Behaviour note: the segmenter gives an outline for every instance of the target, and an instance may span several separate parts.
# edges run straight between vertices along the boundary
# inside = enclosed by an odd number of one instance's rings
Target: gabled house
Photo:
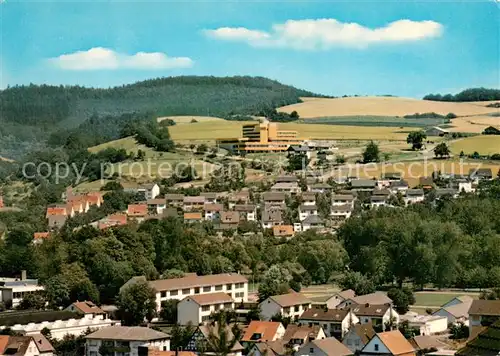
[[[339,304],[344,301],[355,297],[355,293],[352,289],[348,289],[343,291],[334,293],[333,295],[329,295],[324,297],[317,297],[313,298],[313,306],[329,309],[336,309]]]
[[[454,297],[446,303],[441,306],[443,308],[459,304],[467,303],[471,304],[473,300],[473,298],[467,295],[461,295],[463,296],[458,296]]]
[[[84,315],[88,315],[90,319],[100,318],[101,320],[106,319],[106,312],[104,311],[91,301],[81,301],[83,302],[78,301],[73,303],[64,310],[78,313]]]
[[[352,205],[350,204],[345,204],[343,205],[332,205],[330,209],[330,214],[333,219],[341,221],[348,219],[351,216],[354,209]]]
[[[248,352],[247,356],[282,356],[289,355],[290,351],[282,340],[275,340],[277,341],[272,341],[257,343],[253,344],[250,348]]]
[[[267,192],[263,194],[262,199],[263,202],[265,207],[276,206],[280,206],[285,204],[285,194],[281,192]]]
[[[293,324],[289,324],[286,329],[285,334],[282,340],[288,347],[296,351],[303,345],[314,340],[320,340],[326,338],[324,331],[320,326],[313,326],[311,327],[302,325]]]
[[[375,208],[389,205],[388,202],[389,196],[379,195],[372,195],[370,198],[370,204],[371,208]]]
[[[354,179],[350,181],[350,184],[351,190],[356,191],[366,191],[368,192],[373,191],[377,184],[377,181],[372,179]]]
[[[283,224],[283,220],[281,211],[277,209],[272,209],[270,210],[264,210],[262,213],[261,221],[263,229],[264,228],[273,228],[274,226],[281,225]]]
[[[338,308],[344,308],[347,306],[353,305],[376,304],[388,304],[392,305],[392,300],[385,293],[377,291],[377,292],[348,298],[341,302],[338,306]]]
[[[42,243],[50,237],[50,233],[48,232],[35,232],[33,236],[33,244],[40,244]]]
[[[475,169],[470,169],[469,173],[469,177],[472,181],[476,181],[477,182],[483,180],[492,180],[493,178],[493,174],[491,168],[479,168]]]
[[[379,180],[377,181],[377,185],[379,189],[385,188],[389,188],[390,184],[395,181],[400,181],[402,178],[402,174],[399,172],[388,172],[384,174],[383,174]]]
[[[240,215],[238,212],[234,211],[224,211],[220,213],[220,225],[224,227],[226,229],[237,229],[240,221]]]
[[[387,326],[386,325],[390,323],[399,324],[400,319],[399,315],[389,304],[381,305],[376,305],[365,304],[359,305],[352,306],[352,312],[358,317],[361,324],[372,324],[375,329],[386,330]]]
[[[127,214],[130,219],[133,219],[139,222],[143,221],[148,214],[148,205],[144,203],[140,204],[130,204],[128,205]]]
[[[210,338],[216,337],[215,338],[219,337],[219,327],[216,322],[211,324],[203,325],[199,325],[189,340],[185,350],[194,352],[199,355],[217,355],[216,350],[211,349],[211,345]],[[244,348],[237,340],[230,352],[226,356],[242,356]],[[227,339],[233,339],[234,335],[232,330],[232,326],[228,325],[224,329]]]
[[[280,192],[288,194],[292,194],[294,195],[299,193],[300,192],[300,188],[297,182],[281,182],[274,184],[271,188],[271,192]]]
[[[314,215],[318,215],[318,209],[316,205],[306,205],[302,204],[304,205],[300,205],[298,209],[299,216],[299,220],[301,221],[305,220],[308,216]]]
[[[376,334],[365,346],[360,352],[361,356],[370,355],[404,356],[416,356],[416,352],[408,340],[406,340],[399,330],[394,330]]]
[[[330,337],[335,337],[341,340],[348,331],[351,326],[358,323],[360,321],[350,309],[334,309],[312,308],[303,312],[298,321],[299,321],[300,325],[307,325],[309,326],[318,325],[322,327],[326,335]]]
[[[213,192],[203,192],[199,195],[205,198],[205,204],[216,204],[218,201],[217,197],[217,193]]]
[[[208,322],[213,314],[223,310],[227,311],[234,310],[234,301],[232,297],[226,293],[222,292],[211,293],[194,295],[187,296],[177,304],[177,320],[180,325],[186,325],[190,324],[195,325],[202,323]]]
[[[205,203],[205,197],[201,196],[185,196],[183,200],[183,210],[186,211],[202,211]]]
[[[148,210],[149,214],[156,215],[160,215],[162,214],[164,209],[166,209],[167,205],[166,200],[165,198],[154,198],[156,199],[151,199],[147,200]]]
[[[424,190],[422,189],[408,189],[404,198],[405,203],[406,205],[418,203],[423,202],[425,197],[424,196]]]
[[[255,205],[247,204],[237,204],[235,205],[234,205],[233,209],[240,214],[240,219],[243,220],[252,221],[256,221],[257,209]]]
[[[154,199],[160,195],[160,187],[155,183],[140,184],[132,183],[122,183],[125,192],[143,195],[144,200]]]
[[[53,356],[55,350],[48,340],[43,335],[39,334],[36,336],[18,336],[0,335],[0,355],[29,356]]]
[[[459,196],[459,193],[457,189],[453,188],[437,188],[435,191],[435,196],[437,200],[441,199],[445,197],[456,198]]]
[[[212,221],[220,218],[220,215],[223,210],[223,205],[221,204],[209,203],[205,203],[203,208],[204,212],[204,219]]]
[[[328,184],[324,183],[314,183],[316,184],[312,184],[308,185],[308,191],[314,193],[318,193],[323,194],[332,191],[333,187]]]
[[[305,218],[302,222],[302,231],[307,231],[311,229],[320,229],[325,227],[323,220],[318,216],[316,215],[309,215],[309,216]]]
[[[298,318],[302,315],[303,312],[311,307],[311,300],[300,293],[293,292],[287,294],[268,297],[268,298],[259,304],[262,319],[269,320],[274,316],[280,314],[285,317]]]
[[[228,203],[229,209],[234,209],[235,205],[245,205],[250,204],[250,193],[248,189],[245,189],[230,195],[228,199]]]
[[[285,237],[289,238],[294,236],[295,234],[294,227],[291,225],[280,225],[276,226],[273,226],[273,236],[276,237]]]
[[[353,352],[343,345],[340,341],[333,337],[313,340],[303,346],[293,355],[298,356],[308,356],[312,355],[317,356],[329,356],[333,355],[338,356],[344,356],[353,355]]]
[[[436,127],[431,127],[425,130],[425,134],[428,136],[436,136],[441,137],[445,136],[449,134],[449,131],[445,129],[435,126]]]
[[[285,329],[282,323],[278,322],[252,320],[246,329],[240,341],[244,345],[242,346],[247,346],[253,343],[258,343],[271,341],[275,341],[283,338],[285,333]]]
[[[459,321],[466,322],[469,318],[469,309],[472,303],[472,299],[461,303],[446,305],[446,304],[439,309],[435,311],[432,315],[446,317],[448,324],[455,323]]]
[[[304,205],[311,206],[316,205],[316,197],[315,193],[311,192],[304,192],[301,194],[302,204]]]
[[[184,222],[190,224],[188,223],[193,223],[200,222],[203,220],[203,216],[202,212],[185,212],[183,215]]]
[[[419,180],[419,186],[420,186],[425,190],[429,190],[433,189],[434,185],[434,182],[433,177],[429,176],[430,177],[420,177]]]
[[[99,221],[97,227],[100,229],[105,229],[110,227],[117,226],[126,225],[127,223],[128,218],[126,214],[119,213],[115,213],[108,216],[104,218]]]
[[[184,195],[182,194],[165,194],[165,196],[166,204],[169,206],[178,207],[182,207],[183,205],[184,199]]]
[[[404,195],[409,188],[409,185],[407,181],[403,180],[398,180],[400,181],[394,181],[390,183],[389,188],[392,194],[396,194],[399,192],[403,194]]]
[[[345,346],[346,346],[354,353],[358,352],[365,347],[365,346],[376,334],[376,333],[371,324],[356,324],[351,326],[347,333],[345,335],[342,341]]]
[[[354,207],[354,202],[356,198],[351,194],[333,194],[331,200],[332,198],[332,206],[341,206],[348,205],[352,207]]]
[[[468,312],[469,312],[469,329],[471,335],[475,328],[483,326],[488,326],[500,320],[500,300],[473,300]]]
[[[294,183],[298,182],[298,177],[294,175],[281,175],[276,178],[275,183]]]

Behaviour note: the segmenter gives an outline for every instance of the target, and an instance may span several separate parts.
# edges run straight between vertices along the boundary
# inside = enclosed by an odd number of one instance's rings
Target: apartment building
[[[235,304],[233,299],[229,294],[222,292],[217,292],[215,293],[199,294],[186,297],[179,302],[177,308],[177,320],[180,325],[189,325],[187,324],[198,325],[201,323],[208,322],[213,314],[223,310],[234,310]]]
[[[17,307],[22,300],[25,295],[33,293],[39,293],[43,291],[44,287],[38,283],[38,279],[28,279],[25,271],[21,271],[21,278],[16,278],[0,277],[0,302],[8,305],[9,303],[13,308]]]
[[[301,316],[303,312],[311,308],[311,300],[299,293],[294,292],[282,295],[272,296],[261,302],[259,305],[261,311],[261,315],[264,320],[270,320],[275,315],[280,314],[285,317],[289,317],[297,319]]]
[[[202,294],[223,292],[228,294],[237,302],[243,301],[244,302],[248,301],[248,279],[239,274],[229,274],[220,274],[200,276],[192,275],[180,278],[150,281],[149,285],[156,290],[156,296],[157,310],[161,310],[161,302],[172,299],[181,300],[187,297]]]

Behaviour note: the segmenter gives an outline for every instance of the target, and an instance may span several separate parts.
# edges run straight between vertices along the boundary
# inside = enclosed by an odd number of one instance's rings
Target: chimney
[[[21,273],[21,280],[26,280],[27,278],[27,274],[26,270],[22,270]]]

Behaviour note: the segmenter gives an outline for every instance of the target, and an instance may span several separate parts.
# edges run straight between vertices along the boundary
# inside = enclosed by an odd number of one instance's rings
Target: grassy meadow
[[[453,154],[458,154],[462,151],[466,154],[472,154],[477,151],[481,155],[490,155],[496,153],[500,153],[500,135],[478,135],[480,136],[466,137],[468,138],[459,139],[451,143],[450,144],[450,148]]]

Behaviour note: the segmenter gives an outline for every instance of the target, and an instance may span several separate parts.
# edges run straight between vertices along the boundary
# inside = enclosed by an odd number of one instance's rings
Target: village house
[[[273,226],[273,236],[279,238],[283,237],[288,238],[292,238],[295,234],[294,227],[291,225],[280,225],[276,226]]]
[[[294,175],[281,175],[276,178],[275,183],[294,183],[298,182],[298,177]]]
[[[354,205],[354,202],[356,198],[351,194],[333,194],[331,200],[332,198],[332,207],[335,206],[341,206],[348,205],[352,207],[353,209]]]
[[[300,145],[302,146],[297,145],[290,145],[287,150],[288,153],[292,155],[299,154],[305,154],[305,155],[309,160],[311,157],[312,150],[307,146],[303,145]],[[304,161],[304,169],[306,168],[307,164],[306,165]]]
[[[376,186],[377,185],[377,181],[372,179],[354,179],[350,181],[351,190],[356,191],[362,191],[371,192]]]
[[[436,127],[431,127],[425,130],[425,133],[427,137],[434,136],[441,137],[445,136],[449,134],[449,131],[445,129],[435,126]]]
[[[275,341],[283,338],[285,333],[285,329],[282,323],[278,322],[254,320],[252,320],[246,329],[241,339],[242,346],[248,346],[251,344],[271,341]]]
[[[68,211],[67,206],[48,206],[46,213],[46,218],[48,221],[48,226],[50,230],[61,229],[59,228],[63,227],[67,219],[74,216],[74,212],[71,207]]]
[[[445,332],[448,328],[448,321],[447,317],[443,316],[433,315],[420,315],[417,313],[411,311],[399,317],[401,322],[407,321],[409,326],[410,327],[419,330],[420,335],[432,335],[438,333]]]
[[[473,298],[467,295],[461,295],[463,296],[458,296],[454,297],[451,299],[446,303],[441,306],[443,308],[449,307],[455,305],[466,303],[469,303],[469,307],[473,300]]]
[[[491,168],[479,168],[475,169],[470,169],[469,174],[469,178],[476,183],[483,180],[492,180],[493,178],[493,174]]]
[[[454,182],[456,183],[456,187],[460,194],[461,192],[468,193],[472,193],[476,191],[476,190],[473,184],[470,180],[466,179],[458,179]]]
[[[235,193],[231,194],[228,199],[228,205],[229,209],[234,209],[235,205],[246,205],[250,203],[250,193],[248,189],[246,189]]]
[[[120,355],[125,354],[134,355],[138,355],[138,347],[154,347],[164,351],[170,351],[170,335],[145,327],[141,327],[111,326],[113,327],[104,328],[85,336],[86,342],[86,347],[87,355],[91,356]],[[106,350],[107,354],[101,354],[102,350]]]
[[[278,183],[275,183],[271,188],[271,192],[280,192],[294,195],[299,193],[300,192],[300,188],[297,182],[282,182]]]
[[[128,218],[140,222],[144,221],[144,220],[148,214],[148,205],[144,203],[139,203],[137,204],[130,204],[128,205],[127,214]]]
[[[213,192],[201,192],[199,195],[205,198],[205,203],[208,204],[214,204],[218,203],[218,200],[217,193]]]
[[[426,335],[417,335],[408,340],[417,352],[417,354],[424,354],[429,355],[430,350],[437,350],[432,352],[435,356],[442,355],[454,355],[456,351],[446,354],[448,352],[452,350],[446,350],[448,346],[443,342],[439,341],[437,337]],[[433,353],[437,352],[437,354]]]
[[[313,307],[331,309],[336,309],[339,304],[344,301],[351,298],[355,298],[355,293],[352,289],[348,289],[343,291],[334,293],[333,295],[329,295],[324,297],[314,297],[312,303]]]
[[[348,309],[334,309],[312,308],[303,312],[299,319],[299,324],[312,326],[314,325],[318,325],[322,327],[326,335],[331,337],[335,337],[341,340],[348,331],[351,326],[359,322],[359,318]]]
[[[323,329],[319,326],[315,325],[311,327],[303,325],[293,324],[289,324],[286,329],[282,341],[289,348],[295,351],[297,351],[301,346],[306,344],[311,341],[325,339],[326,337]]]
[[[418,203],[423,202],[425,198],[424,195],[424,190],[422,189],[407,189],[405,197],[404,195],[404,200],[406,205]]]
[[[0,277],[0,301],[6,305],[10,305],[15,308],[19,305],[25,295],[35,293],[42,293],[44,287],[38,283],[38,279],[28,279],[25,269],[21,273],[21,278]]]
[[[352,297],[347,298],[338,305],[337,308],[344,308],[347,306],[353,305],[376,304],[388,304],[392,305],[392,300],[383,292],[378,291],[373,293]]]
[[[318,215],[318,209],[316,205],[300,205],[298,209],[299,216],[299,220],[301,221],[305,220],[308,216],[314,215]]]
[[[154,199],[160,195],[160,187],[155,183],[140,184],[132,183],[122,183],[123,189],[124,187],[124,192],[130,193],[139,194],[146,200]]]
[[[258,343],[254,343],[250,348],[248,352],[247,356],[284,356],[289,355],[290,351],[282,340],[277,340],[275,341],[271,341]]]
[[[183,219],[186,224],[190,224],[200,222],[203,220],[203,216],[202,212],[185,212],[183,215]]]
[[[376,333],[371,324],[356,324],[351,326],[347,333],[345,335],[342,341],[344,345],[348,347],[353,353],[356,353],[363,349],[368,342],[376,335]]]
[[[420,177],[419,180],[419,186],[423,188],[422,189],[426,190],[430,190],[433,189],[434,185],[434,181],[433,177],[429,177],[431,176],[427,177]]]
[[[385,330],[387,324],[392,323],[396,325],[399,324],[400,319],[399,315],[389,304],[379,305],[367,304],[369,303],[361,305],[353,305],[351,311],[358,317],[361,324],[372,324],[375,329]]]
[[[29,336],[18,336],[0,335],[0,355],[30,356],[53,356],[55,350],[49,341],[41,334]]]
[[[402,174],[399,172],[388,172],[384,174],[383,174],[379,180],[377,181],[377,185],[378,189],[389,188],[391,182],[400,181],[402,178]]]
[[[224,211],[220,213],[220,227],[223,229],[237,229],[240,221],[240,215],[238,212],[234,211]]]
[[[323,194],[329,192],[333,189],[329,184],[323,183],[315,183],[317,184],[312,184],[308,186],[308,191],[314,193],[318,193]]]
[[[370,204],[371,208],[376,208],[389,205],[388,203],[389,197],[384,195],[372,195],[370,198]]]
[[[469,314],[469,331],[472,336],[474,329],[483,326],[488,326],[500,320],[500,300],[483,300],[473,300],[468,312]]]
[[[240,214],[240,220],[255,221],[257,220],[257,209],[255,205],[245,204],[238,204],[234,205],[233,209]]]
[[[305,218],[302,222],[302,231],[307,231],[311,229],[320,229],[325,227],[323,220],[318,216],[316,215],[309,215],[309,216]]]
[[[339,221],[343,221],[351,217],[352,213],[354,209],[351,204],[345,204],[343,205],[332,205],[330,211],[330,216],[334,219]]]
[[[467,322],[469,318],[469,309],[472,303],[472,298],[463,298],[463,296],[454,298],[437,310],[431,315],[435,316],[439,316],[446,317],[448,324],[453,324],[457,322]]]
[[[399,330],[394,330],[376,334],[365,346],[358,354],[362,356],[369,355],[399,356],[416,356],[416,353],[413,347],[408,340],[406,340]]]
[[[204,215],[204,219],[207,220],[211,221],[216,220],[220,218],[220,215],[223,210],[223,204],[207,203],[203,205]]]
[[[309,192],[303,192],[301,195],[302,203],[303,205],[310,206],[316,205],[316,198],[315,193]]]
[[[97,228],[102,230],[103,229],[111,227],[116,226],[126,225],[127,223],[128,218],[126,214],[119,213],[115,213],[108,216],[98,221],[97,226]]]
[[[216,351],[211,348],[212,343],[210,339],[212,335],[218,335],[218,327],[217,323],[207,324],[198,326],[193,334],[189,340],[185,350],[194,352],[198,355],[205,355],[209,356],[214,355],[220,355]],[[244,348],[237,340],[229,353],[225,356],[242,356]],[[232,331],[231,325],[226,325],[224,332],[229,341],[235,337]]]
[[[400,181],[394,181],[390,183],[389,188],[390,192],[393,194],[401,193],[401,194],[405,195],[405,194],[409,188],[409,185],[407,181],[403,180],[398,180]]]
[[[247,302],[248,298],[248,281],[243,275],[227,273],[226,274],[204,275],[205,276],[190,275],[182,278],[178,278],[149,281],[149,285],[156,291],[156,297],[157,311],[161,310],[161,302],[172,299],[181,300],[189,296],[201,294],[223,292],[229,294],[234,300]]]
[[[205,203],[205,197],[201,196],[185,196],[183,200],[183,210],[186,211],[202,211]]]
[[[167,204],[165,198],[154,198],[156,199],[151,199],[147,200],[148,212],[149,214],[156,215],[160,215],[162,214],[164,209],[166,209]]]
[[[281,225],[283,224],[283,220],[281,211],[277,209],[274,209],[270,210],[265,210],[262,212],[261,223],[263,228],[265,229],[269,229],[275,227],[273,226]]]
[[[33,244],[40,244],[42,243],[50,237],[50,232],[35,232],[33,236]]]
[[[262,195],[262,200],[264,203],[264,205],[267,209],[267,207],[276,206],[280,207],[285,204],[285,199],[286,195],[284,193],[278,192],[267,192]]]
[[[458,198],[459,194],[458,190],[454,188],[437,188],[435,191],[435,196],[437,200],[441,199],[445,197],[453,198],[454,199]]]
[[[230,310],[234,310],[234,301],[231,296],[223,292],[217,292],[213,293],[209,293],[187,296],[177,304],[177,320],[180,325],[186,325],[190,324],[195,325],[209,321],[212,315],[222,310],[228,311]]]
[[[354,354],[350,350],[339,341],[336,338],[330,337],[329,338],[319,339],[314,340],[307,343],[301,347],[298,351],[293,354],[296,356],[329,356],[333,355],[338,356],[346,356]]]
[[[280,314],[285,317],[290,317],[293,319],[299,318],[303,312],[311,307],[311,300],[299,293],[293,292],[287,294],[268,297],[266,300],[262,301],[259,305],[261,312],[261,316],[263,320],[270,320],[274,316]]]
[[[165,197],[166,203],[168,206],[177,207],[182,207],[183,205],[184,199],[184,195],[182,194],[165,194]]]

